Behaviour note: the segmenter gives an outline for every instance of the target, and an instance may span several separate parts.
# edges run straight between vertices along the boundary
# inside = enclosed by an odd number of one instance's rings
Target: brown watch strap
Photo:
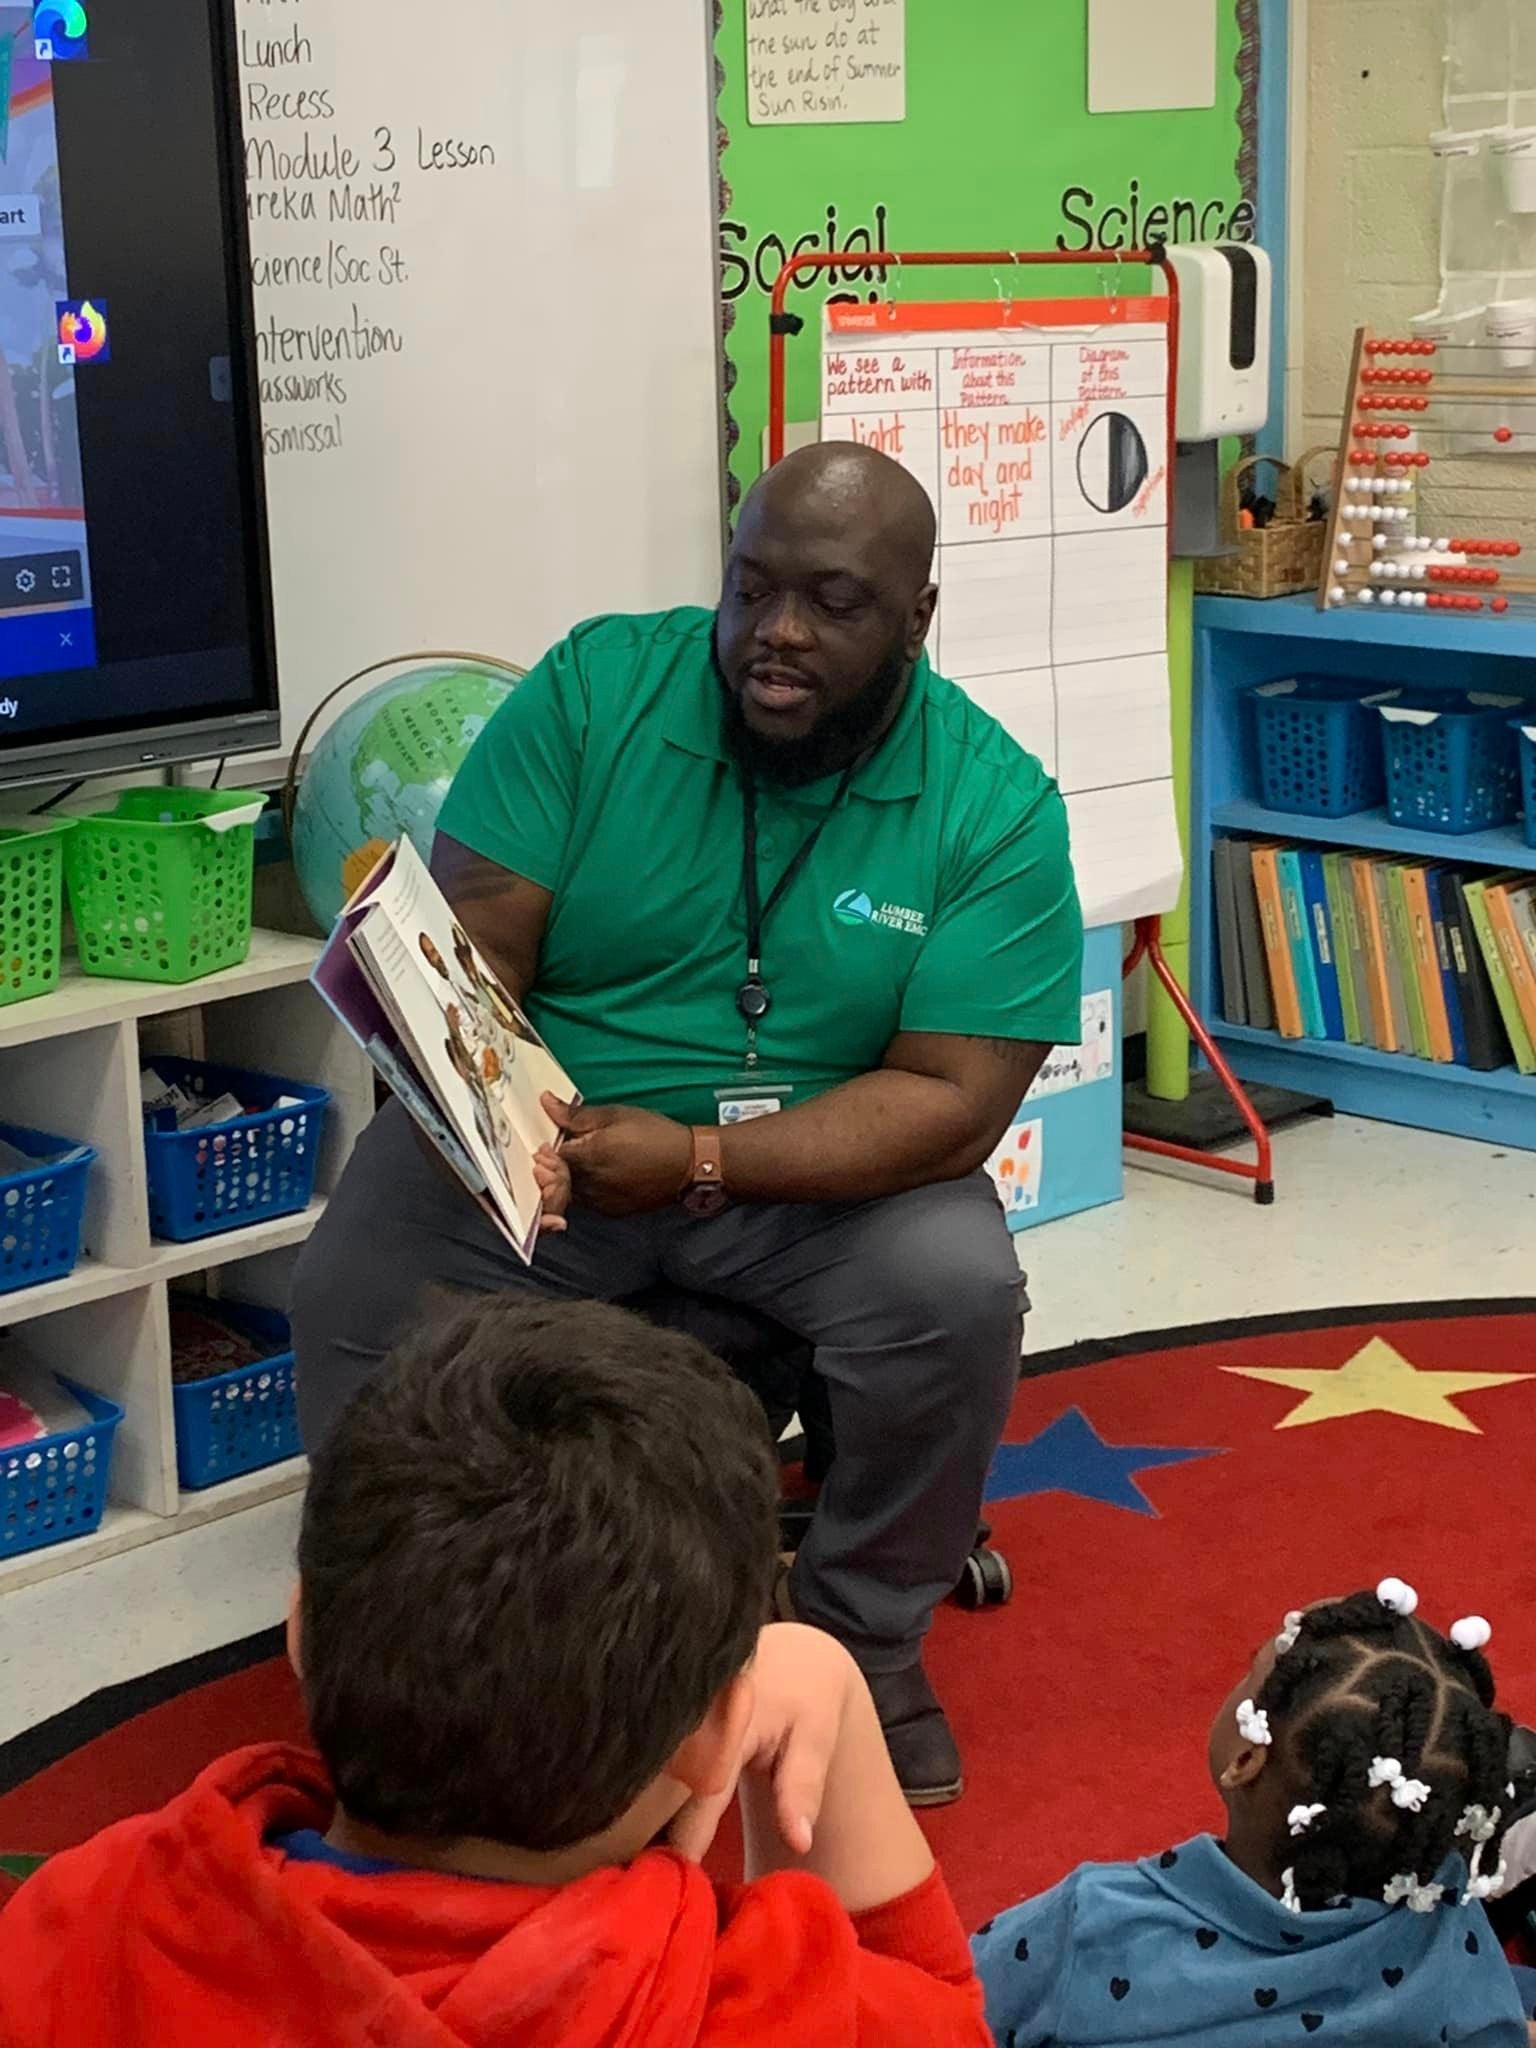
[[[689,1190],[704,1187],[725,1187],[721,1134],[718,1129],[708,1126],[697,1126],[692,1129],[692,1154],[688,1179],[685,1185]]]

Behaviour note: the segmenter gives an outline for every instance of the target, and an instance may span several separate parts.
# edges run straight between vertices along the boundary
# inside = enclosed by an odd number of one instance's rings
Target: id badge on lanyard
[[[721,1126],[734,1125],[775,1113],[788,1106],[794,1091],[794,1084],[774,1080],[749,1069],[736,1076],[727,1084],[712,1090],[717,1107],[717,1121]]]
[[[773,888],[765,904],[760,899],[757,866],[756,788],[749,777],[743,777],[743,884],[747,922],[747,973],[735,996],[736,1008],[747,1029],[743,1071],[736,1084],[715,1091],[720,1123],[738,1123],[783,1109],[793,1087],[766,1077],[758,1069],[757,1028],[773,1007],[772,994],[762,972],[763,926],[809,859],[831,817],[843,807],[860,761],[846,767],[829,808],[806,837]]]

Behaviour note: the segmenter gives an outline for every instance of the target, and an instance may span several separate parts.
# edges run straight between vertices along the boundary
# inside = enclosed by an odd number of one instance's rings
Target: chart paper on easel
[[[1176,902],[1182,867],[1173,796],[1167,639],[1167,301],[1144,298],[826,307],[821,435],[879,447],[918,476],[937,508],[939,605],[928,649],[935,668],[961,686],[1055,774],[1068,803],[1079,892],[1091,926],[1167,910]]]

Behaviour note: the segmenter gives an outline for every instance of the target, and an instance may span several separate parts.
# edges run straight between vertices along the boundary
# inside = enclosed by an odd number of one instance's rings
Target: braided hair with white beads
[[[1364,1591],[1287,1616],[1272,1670],[1252,1703],[1273,1729],[1274,1755],[1303,1804],[1292,1809],[1287,1904],[1315,1910],[1345,1896],[1406,1901],[1416,1910],[1430,1910],[1441,1897],[1437,1876],[1453,1850],[1465,1857],[1472,1873],[1464,1895],[1486,1896],[1495,1889],[1508,1792],[1510,1720],[1494,1708],[1495,1682],[1482,1649],[1488,1626],[1475,1617],[1457,1625],[1450,1640],[1416,1617],[1417,1597],[1399,1580],[1385,1580],[1376,1592]]]

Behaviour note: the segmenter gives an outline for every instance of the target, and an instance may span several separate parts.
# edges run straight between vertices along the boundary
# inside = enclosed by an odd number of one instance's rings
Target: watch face
[[[718,1184],[695,1183],[685,1193],[682,1199],[682,1205],[686,1213],[695,1218],[707,1218],[720,1214],[730,1201],[726,1190]]]

